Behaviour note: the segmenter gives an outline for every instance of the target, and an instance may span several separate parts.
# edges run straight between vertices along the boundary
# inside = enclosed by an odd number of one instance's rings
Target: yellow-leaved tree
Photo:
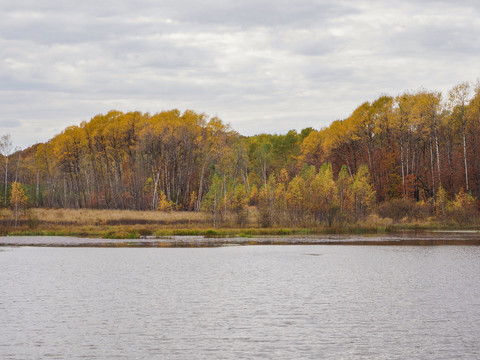
[[[323,164],[312,182],[312,193],[310,199],[312,203],[311,206],[315,221],[326,222],[331,226],[335,217],[336,217],[339,208],[337,192],[337,186],[334,181],[333,176],[332,168],[330,164]]]
[[[173,201],[169,201],[166,195],[161,191],[160,194],[158,208],[159,211],[165,212],[169,212],[175,209],[175,204]]]
[[[247,221],[248,215],[247,207],[248,201],[246,190],[244,184],[238,184],[235,189],[231,203],[231,208],[235,214],[237,219],[237,223],[241,226],[245,225]]]
[[[288,185],[285,197],[287,208],[292,222],[300,222],[304,218],[305,206],[305,199],[304,195],[305,181],[298,175],[292,179]]]
[[[455,199],[449,204],[448,208],[448,212],[450,216],[453,220],[459,224],[471,224],[477,222],[478,212],[477,207],[476,200],[471,194],[467,194],[462,188],[455,196]]]
[[[356,174],[352,187],[353,192],[354,196],[355,210],[355,215],[357,219],[363,217],[370,208],[374,205],[376,193],[371,182],[371,177],[367,165],[363,164],[359,168]]]
[[[437,215],[445,215],[447,206],[448,204],[448,199],[447,194],[443,187],[440,185],[437,191],[436,196],[435,208]]]
[[[348,172],[346,165],[343,165],[338,175],[336,185],[337,183],[338,198],[340,207],[340,211],[342,215],[347,214],[351,209],[353,201],[352,196],[352,189],[351,189],[353,181]]]
[[[24,210],[27,204],[28,199],[23,188],[22,187],[20,183],[16,182],[15,181],[12,185],[11,189],[10,200],[10,205],[12,208],[14,212],[15,220],[15,228],[16,230],[18,215],[20,210]]]

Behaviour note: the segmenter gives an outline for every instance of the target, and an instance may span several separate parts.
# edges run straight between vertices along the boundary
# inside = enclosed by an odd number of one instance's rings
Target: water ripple
[[[13,248],[0,254],[0,359],[42,358],[47,359],[148,359],[155,358],[178,359],[249,359],[254,358],[277,359],[395,359],[416,358],[439,359],[480,359],[480,284],[480,247],[415,247],[263,246],[193,249]]]

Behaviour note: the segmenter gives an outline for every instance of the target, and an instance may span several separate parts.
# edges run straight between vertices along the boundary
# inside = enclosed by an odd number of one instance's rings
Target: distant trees
[[[9,203],[9,186],[16,181],[23,183],[26,194],[34,206],[58,207],[209,211],[216,224],[231,216],[239,224],[244,224],[249,206],[257,207],[259,222],[265,226],[288,224],[325,224],[360,219],[383,203],[394,204],[407,208],[418,202],[438,215],[447,216],[455,204],[476,204],[480,191],[480,86],[462,83],[452,88],[445,100],[439,92],[423,90],[394,97],[386,96],[361,104],[347,118],[335,121],[328,127],[318,130],[307,128],[298,133],[294,129],[285,134],[262,134],[244,137],[233,131],[219,119],[189,110],[182,113],[175,109],[154,114],[112,111],[98,115],[78,126],[69,127],[49,141],[12,154],[12,142],[9,135],[2,136],[0,143],[0,158],[2,169],[1,201],[4,207]],[[11,163],[17,163],[17,170],[11,171]]]
[[[112,111],[104,115],[97,115],[88,122],[84,122],[79,126],[69,127],[45,144],[37,145],[23,152],[24,162],[22,177],[33,179],[36,186],[36,201],[39,206],[83,208],[81,207],[128,209],[158,209],[161,193],[178,208],[183,210],[198,209],[208,184],[212,166],[221,161],[220,157],[231,145],[237,135],[229,130],[227,126],[217,118],[208,119],[206,115],[187,110],[182,115],[177,109],[152,115],[138,112],[128,113]]]

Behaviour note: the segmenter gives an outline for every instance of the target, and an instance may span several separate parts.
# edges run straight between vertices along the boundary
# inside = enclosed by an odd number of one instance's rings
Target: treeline
[[[329,223],[361,218],[372,208],[386,212],[386,204],[420,204],[431,213],[445,213],[458,196],[465,197],[471,205],[480,194],[480,87],[462,82],[443,97],[439,92],[423,91],[402,94],[396,97],[382,96],[375,101],[362,104],[346,119],[334,121],[329,127],[318,130],[307,128],[298,133],[293,130],[283,135],[263,134],[244,138],[219,119],[189,110],[182,113],[177,110],[165,111],[156,114],[112,111],[76,126],[69,127],[48,142],[35,145],[23,151],[13,152],[10,137],[3,136],[0,145],[3,171],[0,201],[3,206],[9,206],[10,188],[15,181],[21,183],[31,206],[48,207],[211,211],[216,223],[232,213],[240,224],[246,222],[248,206],[257,206],[262,225]]]

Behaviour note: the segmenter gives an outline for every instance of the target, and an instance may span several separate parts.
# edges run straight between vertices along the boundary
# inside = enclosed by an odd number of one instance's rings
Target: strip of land
[[[203,235],[208,229],[212,228],[212,223],[205,213],[197,212],[171,212],[115,210],[79,209],[39,209],[33,208],[20,215],[16,220],[12,211],[5,209],[0,209],[0,235],[20,236],[24,235],[37,236],[71,236],[97,238],[107,238],[132,239],[148,236],[182,235]]]
[[[177,236],[161,237],[149,236],[136,239],[110,239],[49,236],[40,237],[32,236],[8,236],[0,237],[0,246],[26,246],[49,247],[147,247],[151,248],[178,247],[212,247],[250,245],[345,245],[412,246],[464,245],[480,245],[480,233],[476,232],[429,232],[427,233],[407,233],[391,235],[363,236],[332,235],[328,236],[297,236],[257,237],[216,237],[212,238],[199,236]]]
[[[4,209],[0,212],[0,236],[8,236],[12,238],[2,238],[4,244],[21,245],[27,242],[18,240],[18,244],[13,239],[26,236],[31,246],[56,246],[88,246],[159,246],[207,246],[257,244],[378,244],[412,244],[461,243],[475,244],[478,227],[444,223],[440,223],[434,219],[421,222],[403,221],[394,223],[391,219],[384,219],[374,214],[356,223],[345,223],[321,226],[306,223],[301,227],[278,226],[262,227],[256,211],[251,210],[245,224],[241,227],[230,217],[215,222],[211,214],[203,212],[176,212],[76,209],[30,209],[16,219],[12,211]],[[55,236],[56,240],[43,241],[31,240],[39,236],[44,237]],[[62,237],[76,237],[82,240],[61,241]],[[452,231],[463,235],[457,238],[445,231]],[[447,238],[431,231],[443,231]],[[375,236],[376,240],[371,237],[360,236],[369,234]],[[471,233],[459,233],[466,230]]]

